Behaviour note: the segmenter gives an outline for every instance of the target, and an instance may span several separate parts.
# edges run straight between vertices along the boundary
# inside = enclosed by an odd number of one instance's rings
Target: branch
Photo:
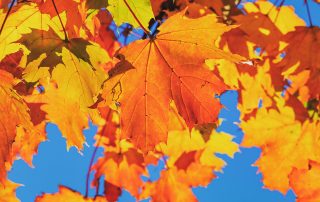
[[[64,41],[67,42],[69,42],[69,40],[67,36],[67,33],[63,24],[57,8],[54,0],[52,0],[53,5],[56,13],[59,19],[61,26],[62,26],[65,37]]]
[[[12,0],[10,6],[9,5],[9,10],[7,12],[3,22],[0,29],[0,36],[2,32],[6,22],[9,15],[16,0]]]
[[[151,38],[152,38],[152,37],[147,29],[145,28],[137,17],[132,9],[128,3],[127,0],[123,0],[130,12],[136,21],[143,30],[148,37]]]

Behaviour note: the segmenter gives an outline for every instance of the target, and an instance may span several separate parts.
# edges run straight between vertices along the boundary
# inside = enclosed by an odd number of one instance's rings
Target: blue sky
[[[93,144],[93,137],[97,129],[96,127],[91,125],[90,129],[83,131],[87,138],[88,145],[80,155],[75,148],[71,148],[67,153],[65,140],[61,137],[61,133],[56,126],[48,123],[47,127],[48,137],[48,141],[40,144],[39,153],[33,159],[34,168],[30,168],[26,163],[21,160],[15,161],[12,169],[9,173],[9,178],[13,181],[25,185],[17,189],[17,196],[24,202],[29,202],[33,201],[35,197],[43,192],[50,193],[58,192],[58,185],[65,185],[84,194],[85,190],[85,183],[89,162],[94,149]],[[280,193],[276,191],[271,191],[262,188],[261,175],[257,173],[257,168],[251,166],[259,156],[260,152],[258,148],[246,149],[242,148],[240,153],[237,153],[233,159],[221,156],[229,163],[222,173],[218,174],[218,178],[212,181],[207,188],[194,188],[193,191],[200,201],[237,202],[291,202],[295,201],[294,193],[290,190],[285,197]],[[231,91],[224,94],[221,99],[226,108],[221,111],[220,116],[224,120],[218,129],[234,135],[236,142],[240,143],[243,134],[239,128],[233,123],[239,121],[239,112],[236,107],[237,101],[237,92]],[[294,5],[296,9],[296,13],[304,19],[307,19],[307,12],[302,0],[286,0],[290,5]],[[313,22],[314,25],[320,25],[320,6],[311,1],[310,5]],[[149,166],[152,180],[159,177],[159,173],[163,166],[163,162],[159,161],[160,166]],[[119,201],[136,201],[128,192],[124,192]],[[95,190],[90,190],[90,195],[94,196]],[[100,149],[97,156],[102,155],[102,151]]]
[[[64,185],[85,194],[85,183],[88,166],[94,149],[93,144],[93,137],[97,129],[95,126],[91,125],[90,129],[84,131],[89,146],[85,148],[82,155],[77,152],[75,148],[71,148],[68,153],[66,149],[66,143],[59,130],[54,124],[48,124],[47,129],[49,140],[41,144],[39,148],[39,153],[34,158],[34,168],[30,168],[24,161],[19,160],[14,163],[12,171],[9,174],[9,179],[25,185],[17,190],[17,196],[24,202],[29,202],[34,200],[35,196],[43,192],[48,193],[53,193],[58,191],[58,185]],[[224,169],[224,173],[218,173],[218,179],[213,180],[211,184],[206,188],[195,188],[194,192],[200,201],[212,201],[213,198],[220,202],[243,202],[258,201],[256,200],[270,202],[268,201],[278,202],[287,201],[289,202],[294,201],[294,195],[291,191],[285,196],[276,191],[270,191],[262,188],[261,175],[257,175],[257,168],[250,166],[258,158],[260,151],[257,149],[242,149],[241,153],[236,153],[234,160],[224,156],[220,156],[228,162],[228,166]],[[227,132],[235,136],[235,141],[240,143],[243,134],[239,128],[233,123],[239,121],[239,112],[236,107],[237,101],[237,93],[234,91],[228,91],[221,98],[221,102],[225,105],[225,109],[221,110],[220,117],[224,119],[218,130]],[[148,166],[152,179],[157,179],[162,168],[164,167],[163,162],[159,161],[159,166]],[[120,197],[120,201],[136,201],[127,191]],[[91,189],[90,193],[91,197],[95,194],[95,190]],[[97,157],[102,155],[102,151],[99,149]]]

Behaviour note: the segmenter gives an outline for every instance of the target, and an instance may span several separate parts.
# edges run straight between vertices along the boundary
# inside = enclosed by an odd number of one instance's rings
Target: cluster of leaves
[[[218,97],[227,90],[237,90],[239,94],[239,109],[241,113],[241,127],[244,132],[243,147],[259,147],[263,151],[256,164],[262,174],[265,187],[285,193],[290,189],[294,189],[299,201],[320,201],[320,186],[317,182],[320,177],[320,125],[319,121],[320,67],[320,28],[312,25],[307,27],[302,19],[296,16],[292,7],[283,6],[284,0],[275,5],[267,1],[243,4],[239,1],[225,0],[212,1],[208,0],[137,0],[32,0],[28,1],[2,0],[0,4],[0,62],[0,177],[1,183],[0,200],[17,201],[14,192],[18,186],[6,179],[6,174],[16,157],[21,157],[30,165],[40,143],[46,140],[45,127],[47,122],[56,123],[66,140],[68,148],[74,146],[81,150],[85,141],[82,131],[87,128],[89,119],[99,127],[96,146],[104,149],[104,157],[100,158],[90,171],[95,173],[95,178],[91,184],[99,189],[99,178],[104,177],[104,196],[89,198],[62,186],[58,193],[39,196],[35,201],[65,201],[69,199],[76,201],[116,201],[124,188],[139,200],[151,197],[154,201],[197,201],[190,188],[208,185],[226,163],[215,154],[225,154],[231,157],[239,150],[231,135],[215,131],[218,122],[218,115],[222,106]],[[131,28],[126,29],[123,34],[127,35],[134,28],[141,28],[145,32],[141,39],[124,46],[118,41],[110,27],[113,21],[118,26],[128,22]],[[146,165],[155,164],[160,160],[165,161],[166,168],[162,170],[158,181],[143,181],[141,176],[149,176]]]

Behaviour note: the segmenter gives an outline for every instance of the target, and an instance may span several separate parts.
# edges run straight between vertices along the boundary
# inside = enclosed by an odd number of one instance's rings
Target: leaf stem
[[[52,0],[52,3],[54,7],[56,13],[59,19],[61,26],[62,26],[65,37],[64,41],[66,42],[70,42],[69,41],[67,34],[67,33],[64,26],[60,16],[56,5],[54,0]]]
[[[89,184],[90,176],[91,168],[94,162],[95,157],[99,146],[101,142],[102,136],[103,135],[100,135],[98,141],[97,145],[96,145],[92,155],[90,161],[88,169],[86,176],[86,183],[85,198],[89,197],[88,196],[89,190]]]
[[[128,3],[127,0],[123,0],[125,4],[136,21],[143,30],[145,33],[149,38],[153,38],[152,37],[147,29],[145,28],[137,17],[136,15]]]
[[[275,24],[278,19],[280,12],[280,11],[279,9],[273,22],[273,24],[274,22]],[[284,5],[285,1],[286,0],[282,0],[280,4],[278,4],[280,5],[276,7],[280,8]]]
[[[278,1],[280,0],[276,0],[272,5],[271,7],[266,14],[269,15],[272,10],[276,7],[277,7]]]
[[[310,10],[308,0],[305,1],[308,17],[310,26],[311,27],[313,27],[313,24]]]
[[[0,36],[2,32],[6,22],[11,11],[16,0],[12,0],[10,6],[9,5],[9,10],[7,12],[3,22],[0,29]]]

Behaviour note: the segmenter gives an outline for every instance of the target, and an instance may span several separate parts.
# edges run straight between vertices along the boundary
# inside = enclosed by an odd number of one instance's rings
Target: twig
[[[92,155],[90,161],[88,169],[86,176],[86,185],[85,198],[89,197],[88,196],[89,190],[89,183],[91,168],[94,162],[95,157],[100,144],[101,143],[102,135],[99,136],[101,137],[99,137],[97,145],[96,145]]]
[[[67,36],[67,33],[64,26],[60,16],[54,0],[52,0],[53,5],[56,13],[59,19],[61,26],[62,26],[65,37],[64,41],[67,42],[69,42],[69,40]]]
[[[9,10],[7,12],[3,22],[0,29],[0,36],[2,32],[6,22],[11,11],[16,0],[12,0],[10,6],[9,5]]]

